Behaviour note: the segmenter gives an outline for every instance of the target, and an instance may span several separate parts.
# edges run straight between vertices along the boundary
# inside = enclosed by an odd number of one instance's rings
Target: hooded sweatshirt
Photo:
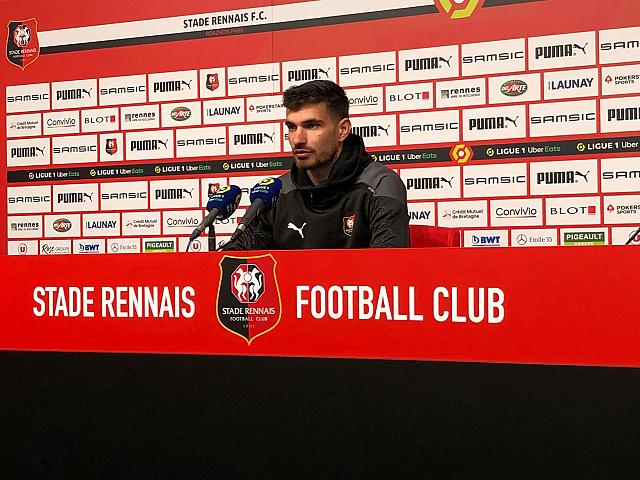
[[[374,161],[365,150],[362,138],[352,133],[343,142],[343,148],[326,181],[314,186],[305,170],[297,169],[294,161],[290,172],[280,177],[283,186],[279,196],[271,209],[258,216],[237,239],[224,245],[222,250],[322,249],[384,247],[409,247],[408,215],[405,186],[396,172]]]

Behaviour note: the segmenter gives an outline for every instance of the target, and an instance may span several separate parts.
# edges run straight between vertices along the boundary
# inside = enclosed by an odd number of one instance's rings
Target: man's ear
[[[351,132],[351,130],[352,126],[349,118],[344,118],[339,122],[338,126],[339,132],[339,136],[338,140],[343,142],[346,138]]]

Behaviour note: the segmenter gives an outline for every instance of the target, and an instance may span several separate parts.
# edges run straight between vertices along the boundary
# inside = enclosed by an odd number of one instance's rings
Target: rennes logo
[[[249,345],[256,338],[274,329],[279,323],[281,316],[281,299],[276,274],[276,262],[271,254],[244,258],[224,256],[220,262],[220,278],[217,299],[217,316],[220,323],[226,330],[245,339]]]
[[[26,20],[14,21],[10,21],[8,25],[8,33],[6,47],[6,53],[8,61],[24,70],[28,65],[32,63],[39,57],[40,49],[38,38],[37,25],[37,21],[33,18]]]
[[[451,19],[458,19],[470,17],[479,6],[481,7],[484,0],[435,0],[436,5],[440,11],[447,14]]]

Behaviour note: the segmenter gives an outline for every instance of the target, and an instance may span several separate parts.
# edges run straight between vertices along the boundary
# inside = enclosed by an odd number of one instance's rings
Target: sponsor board
[[[407,145],[432,144],[455,142],[459,142],[461,131],[459,121],[459,113],[456,109],[446,111],[399,114],[400,145]]]
[[[120,118],[121,130],[151,129],[155,129],[159,128],[159,105],[137,105],[137,106],[120,107],[121,120]]]
[[[180,71],[148,74],[148,96],[149,102],[168,101],[195,99],[198,97],[198,73],[195,69],[194,70]]]
[[[181,102],[177,103],[166,103],[161,105],[161,123],[163,128],[194,126],[201,125],[202,121],[202,115],[201,102]]]
[[[209,98],[222,97],[226,96],[226,71],[224,67],[201,69],[199,72],[200,86],[199,90],[200,98]]]
[[[208,251],[208,242],[207,238],[199,238],[195,240],[189,244],[189,237],[178,237],[178,252],[187,252],[187,246],[188,248],[188,253],[203,253]]]
[[[601,129],[601,133],[617,132],[636,131],[640,130],[640,95],[633,97],[625,97],[601,99],[600,103],[601,113],[600,111]]]
[[[599,31],[599,47],[600,51],[599,60],[601,64],[632,62],[636,62],[640,61],[640,27],[623,28],[606,30]]]
[[[286,115],[286,110],[282,103],[282,95],[270,95],[268,96],[263,96],[251,97],[246,99],[246,113],[248,122],[266,121],[273,120],[283,120]]]
[[[120,161],[124,160],[124,152],[125,148],[124,143],[124,133],[99,134],[99,152],[100,162]]]
[[[532,195],[555,195],[589,193],[597,193],[598,189],[597,174],[598,170],[597,165],[597,160],[580,160],[545,162],[534,162],[530,163],[530,190]]]
[[[495,227],[530,226],[541,226],[543,223],[542,215],[543,211],[542,198],[529,198],[527,199],[517,199],[495,200],[490,200],[490,226]]]
[[[386,111],[391,112],[413,110],[427,110],[433,108],[433,83],[414,83],[416,84],[390,85],[385,88],[385,97]]]
[[[539,101],[541,97],[540,74],[535,73],[533,74],[516,74],[489,78],[488,96],[490,104],[499,103],[519,103],[535,101]]]
[[[143,238],[142,241],[143,249],[143,253],[161,253],[176,252],[176,238],[171,238],[163,237],[161,238]]]
[[[464,141],[491,140],[497,139],[518,138],[522,138],[526,136],[526,111],[524,105],[511,106],[493,107],[475,109],[469,109],[463,110],[463,137]]]
[[[560,229],[560,240],[562,246],[602,246],[608,244],[608,230],[600,228],[591,228],[587,229]]]
[[[177,158],[222,156],[226,154],[226,132],[224,127],[203,127],[205,128],[181,129],[176,131],[176,154]]]
[[[79,110],[73,111],[47,112],[43,113],[43,135],[55,135],[74,134],[80,132],[80,119]]]
[[[604,224],[640,224],[640,195],[621,195],[619,196],[605,196],[603,201],[604,209]]]
[[[161,229],[160,212],[145,212],[122,212],[122,235],[128,236],[141,235],[160,235]]]
[[[228,127],[229,135],[229,155],[235,155],[265,153],[275,153],[281,151],[281,138],[280,123],[266,123],[264,124],[235,125]]]
[[[119,130],[119,114],[117,108],[102,108],[98,109],[82,110],[82,132],[98,132]]]
[[[507,247],[509,244],[509,232],[505,230],[466,230],[463,235],[464,241],[464,247]]]
[[[72,254],[72,249],[71,240],[62,239],[56,240],[48,239],[50,240],[41,240],[39,246],[39,251],[40,255],[51,255]]]
[[[383,111],[383,104],[384,96],[382,87],[366,87],[368,88],[348,89],[345,91],[349,100],[349,115],[371,113],[378,113]]]
[[[530,37],[528,41],[529,70],[539,70],[580,66],[595,65],[596,55],[596,39],[595,32],[581,32],[574,33],[534,37]]]
[[[400,176],[407,188],[407,200],[419,200],[449,198],[460,198],[460,166],[450,166],[448,167],[416,168],[406,168],[400,170]]]
[[[596,225],[601,223],[600,197],[567,197],[563,198],[546,198],[546,221],[547,225]]]
[[[66,137],[54,137],[52,140],[52,164],[94,163],[98,161],[97,142],[97,135],[75,135]]]
[[[244,208],[235,211],[229,218],[222,220],[215,219],[214,224],[214,228],[216,235],[216,239],[219,234],[226,235],[230,235],[234,233],[238,225],[242,219],[246,211]]]
[[[281,91],[280,84],[280,63],[265,63],[259,64],[239,66],[232,66],[227,68],[228,96],[235,96],[261,94],[273,94]]]
[[[31,113],[33,114],[11,115],[6,116],[6,132],[7,138],[38,136],[42,134],[42,122],[40,113]]]
[[[139,238],[117,238],[115,239],[107,239],[107,253],[111,254],[140,253],[141,251]]]
[[[580,101],[560,102],[537,104],[532,104],[529,109],[530,119],[530,137],[536,137],[566,135],[573,135],[593,133],[597,133],[597,107],[596,100],[584,100]]]
[[[174,139],[172,130],[155,130],[157,131],[134,132],[128,132],[125,137],[126,145],[126,156],[127,160],[160,159],[167,159],[174,158]]]
[[[489,74],[494,74],[525,71],[525,41],[522,37],[521,39],[515,39],[465,44],[462,45],[462,76],[483,76]]]
[[[73,254],[103,254],[106,252],[105,245],[106,243],[105,239],[95,239],[89,240],[77,239],[73,241]]]
[[[47,138],[28,138],[26,139],[6,140],[7,164],[8,167],[16,167],[38,165],[50,165],[50,140]]]
[[[544,75],[544,96],[545,100],[585,97],[597,97],[599,90],[599,72],[597,68],[580,70],[562,71],[546,72]]]
[[[118,236],[121,234],[120,221],[120,213],[98,213],[96,214],[84,214],[82,218],[82,237],[107,236]]]
[[[436,82],[435,95],[436,108],[451,108],[463,106],[484,105],[486,102],[486,90],[485,85],[486,83],[483,77],[478,79],[472,79],[458,80],[443,82]]]
[[[53,212],[91,211],[97,211],[99,204],[98,184],[63,184],[61,185],[53,185]]]
[[[37,240],[23,240],[19,241],[8,241],[8,255],[16,256],[19,255],[38,255],[39,249]]]
[[[392,83],[396,83],[396,53],[392,51],[384,52],[345,56],[339,57],[339,84],[343,87]]]
[[[147,101],[146,88],[146,75],[131,75],[129,76],[108,77],[99,79],[99,105],[104,106],[121,105],[137,103],[144,103]]]
[[[150,208],[154,209],[169,208],[179,208],[198,207],[200,199],[199,182],[197,179],[182,179],[180,180],[162,180],[150,182]]]
[[[611,230],[611,245],[626,245],[631,238],[631,242],[627,245],[633,245],[635,246],[640,245],[640,233],[637,233],[637,226],[631,227],[613,227]]]
[[[610,95],[631,94],[640,94],[640,65],[636,64],[632,65],[608,67],[602,67],[601,74],[602,95],[606,96]]]
[[[50,108],[50,87],[49,83],[42,83],[38,84],[30,84],[10,86],[6,86],[6,113],[14,113],[49,110]]]
[[[457,201],[455,202],[438,202],[437,208],[438,216],[438,226],[452,228],[463,228],[488,227],[487,201]]]
[[[183,210],[179,211],[162,211],[162,232],[164,235],[179,234],[191,234],[203,219],[203,214],[202,210]]]
[[[360,136],[364,140],[364,144],[368,147],[389,146],[395,146],[397,142],[396,116],[394,115],[378,115],[376,116],[363,116],[351,118],[352,132]]]
[[[113,182],[100,184],[100,200],[101,210],[105,211],[110,210],[127,210],[148,209],[148,185],[146,181],[138,181],[136,182]]]
[[[459,77],[459,47],[455,45],[437,47],[406,50],[400,50],[398,55],[399,61],[399,80],[400,82]]]
[[[282,64],[283,78],[282,76],[283,91],[293,86],[308,82],[314,80],[329,80],[335,82],[337,81],[336,57],[329,57],[327,58],[321,58],[284,62]]]
[[[222,124],[239,123],[245,121],[245,101],[241,98],[234,98],[236,99],[212,100],[203,102],[203,122],[205,125],[214,124]]]
[[[509,164],[481,165],[469,165],[463,166],[463,194],[464,198],[485,197],[518,196],[527,196],[527,164],[523,163],[511,163]]]
[[[604,193],[617,192],[636,192],[640,190],[640,157],[627,157],[625,158],[605,158],[601,159],[601,191]]]
[[[59,214],[55,215],[44,215],[44,237],[50,238],[69,237],[81,237],[81,223],[80,214]]]
[[[424,225],[435,226],[436,222],[436,211],[434,202],[412,202],[408,203],[409,223],[413,225]]]
[[[558,246],[558,233],[556,229],[511,229],[511,246],[516,247],[529,247],[552,246]]]
[[[7,217],[7,238],[41,238],[43,230],[43,219],[42,215],[31,215],[29,216],[11,216]]]
[[[84,80],[78,80],[58,82],[51,83],[51,91],[52,109],[69,109],[89,107],[93,107],[97,106],[97,99],[98,95],[97,88],[97,79],[88,79]]]
[[[51,186],[47,185],[40,185],[36,186],[31,186],[7,187],[7,213],[11,214],[24,213],[42,213],[51,212],[52,205],[51,198]]]

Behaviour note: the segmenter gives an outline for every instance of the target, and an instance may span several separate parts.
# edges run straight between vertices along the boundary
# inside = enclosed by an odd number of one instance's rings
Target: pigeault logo
[[[280,321],[282,308],[276,272],[277,261],[269,254],[260,256],[243,258],[224,256],[220,262],[220,274],[216,312],[219,323],[228,331],[243,338],[249,346],[252,341],[274,329]]]
[[[440,11],[447,14],[450,18],[455,19],[468,18],[474,13],[477,8],[482,6],[484,0],[435,0],[436,5]]]

